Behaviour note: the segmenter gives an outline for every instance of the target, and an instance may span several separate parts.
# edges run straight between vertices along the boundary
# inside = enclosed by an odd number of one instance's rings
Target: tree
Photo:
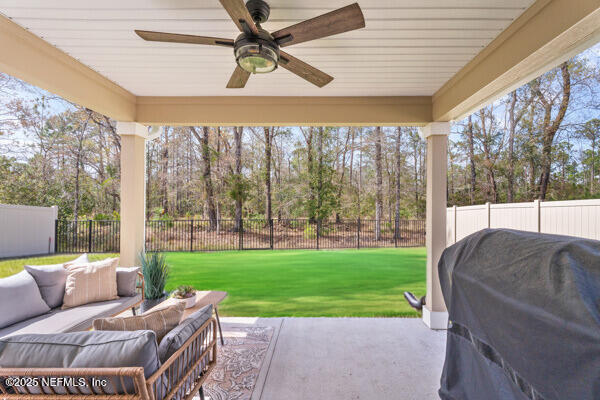
[[[80,177],[85,157],[85,153],[84,142],[87,137],[87,129],[90,118],[90,111],[86,109],[86,116],[83,123],[76,127],[76,129],[72,132],[74,137],[74,142],[71,148],[71,152],[74,156],[75,160],[75,183],[74,200],[73,215],[75,220],[77,220],[79,215],[80,193]]]
[[[314,209],[313,214],[317,222],[327,219],[337,206],[338,200],[336,196],[337,191],[335,186],[331,180],[336,170],[333,166],[333,161],[330,149],[325,147],[329,141],[331,130],[328,128],[320,127],[317,131],[317,160],[316,164],[313,168],[313,176],[309,179],[314,182],[313,186],[315,190],[316,202]]]
[[[477,177],[476,172],[475,162],[474,147],[474,137],[472,117],[473,116],[469,115],[468,120],[467,128],[465,133],[466,133],[468,141],[468,153],[470,169],[470,185],[469,189],[470,199],[471,204],[475,204],[476,178]]]
[[[242,147],[243,127],[234,127],[235,143],[235,174],[234,185],[236,188],[234,191],[235,195],[233,197],[235,201],[235,231],[237,232],[241,229],[242,209],[244,197],[244,192],[241,187],[243,178],[242,173]]]
[[[376,178],[376,201],[375,208],[375,240],[378,241],[381,239],[381,221],[383,209],[383,198],[382,187],[383,183],[382,176],[382,134],[381,127],[375,127],[375,156]]]
[[[377,219],[381,238],[381,221],[403,218],[422,218],[425,208],[425,144],[415,128],[337,127],[268,127],[266,140],[263,128],[238,128],[166,127],[162,138],[147,142],[147,218],[207,218],[214,230],[221,219],[236,219],[231,230],[238,230],[242,215],[252,218],[309,218],[312,222],[335,216],[336,221],[360,217]],[[597,196],[600,191],[598,183],[598,129],[589,121],[600,120],[600,73],[597,67],[600,58],[595,49],[567,62],[570,91],[566,109],[560,105],[566,102],[564,71],[558,67],[455,125],[450,136],[448,167],[448,198],[455,205],[475,204],[484,201],[530,201],[539,196],[545,184],[546,199],[571,199]],[[119,218],[120,140],[112,120],[25,85],[16,90],[0,76],[0,172],[3,178],[0,184],[0,203],[41,205],[59,205],[60,218]]]
[[[346,164],[346,157],[348,149],[348,145],[353,128],[349,127],[346,133],[346,137],[342,153],[342,159],[340,175],[340,183],[338,191],[338,196],[337,194],[338,199],[341,199],[344,186],[345,182],[344,180],[345,176]],[[338,208],[335,215],[336,221],[339,223],[341,219],[340,213]],[[341,207],[341,201],[340,204]]]
[[[600,134],[600,119],[595,118],[587,121],[580,129],[576,132],[583,136],[590,141],[591,148],[589,152],[589,156],[587,157],[590,171],[589,175],[590,179],[589,184],[589,188],[590,194],[594,194],[594,185],[596,178],[596,152],[597,140]]]
[[[307,158],[306,165],[308,178],[308,200],[307,205],[308,217],[310,222],[316,222],[316,205],[315,186],[312,178],[314,174],[313,145],[314,128],[312,127],[301,129],[306,145],[306,152]]]
[[[217,214],[214,199],[213,184],[211,174],[211,160],[209,142],[209,128],[205,126],[203,128],[203,134],[201,137],[196,127],[188,127],[201,145],[201,149],[203,165],[203,175],[202,173],[205,188],[206,204],[206,210],[208,215],[210,230],[217,230]]]
[[[495,165],[503,144],[502,135],[496,128],[496,124],[493,105],[481,109],[478,114],[480,122],[479,131],[479,138],[482,144],[484,159],[483,165],[485,169],[488,182],[488,187],[489,199],[494,203],[498,203],[498,191],[495,173]],[[487,122],[489,120],[489,126]]]
[[[274,128],[264,127],[265,155],[265,168],[264,175],[266,191],[266,205],[265,220],[267,224],[269,223],[272,218],[272,204],[271,181],[271,172],[272,152],[272,148],[273,132]]]
[[[395,218],[396,222],[400,220],[400,210],[401,188],[401,177],[402,161],[401,150],[402,128],[397,126],[396,131],[395,156],[396,165],[395,172]]]
[[[571,76],[568,63],[565,62],[560,65],[560,71],[562,78],[562,94],[556,115],[553,120],[552,115],[557,96],[553,94],[550,87],[545,94],[541,88],[541,78],[534,80],[533,87],[534,92],[543,109],[542,135],[542,147],[541,174],[539,178],[538,189],[538,199],[545,200],[551,173],[552,157],[552,147],[555,136],[566,114],[571,93]]]

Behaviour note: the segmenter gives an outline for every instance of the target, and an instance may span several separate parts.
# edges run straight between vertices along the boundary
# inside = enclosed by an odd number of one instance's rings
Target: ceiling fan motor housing
[[[259,24],[263,23],[267,21],[270,14],[270,6],[263,0],[249,0],[246,2],[246,6],[255,23]]]
[[[277,68],[280,57],[279,46],[268,31],[258,27],[259,36],[250,35],[243,33],[238,36],[234,43],[234,52],[237,64],[246,71],[253,73],[266,73],[271,72]]]

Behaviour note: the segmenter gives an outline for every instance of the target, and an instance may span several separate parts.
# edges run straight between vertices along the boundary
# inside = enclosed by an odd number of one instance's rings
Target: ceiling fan
[[[271,7],[263,0],[248,0],[245,5],[243,0],[219,0],[233,21],[242,33],[235,40],[192,35],[135,30],[136,34],[146,41],[183,43],[233,47],[237,66],[226,87],[231,88],[243,88],[251,73],[266,73],[274,71],[279,65],[320,88],[332,81],[333,77],[319,70],[281,50],[280,48],[345,32],[365,27],[365,22],[361,9],[357,3],[336,10],[271,33],[262,28],[261,24],[268,20]]]

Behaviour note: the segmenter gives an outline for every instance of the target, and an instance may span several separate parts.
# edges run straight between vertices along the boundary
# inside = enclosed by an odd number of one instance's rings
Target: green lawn
[[[257,316],[266,317],[289,316],[305,317],[312,316],[330,317],[353,316],[367,317],[378,316],[418,316],[404,301],[402,294],[406,289],[420,296],[425,294],[425,267],[426,253],[424,248],[404,249],[374,249],[323,251],[306,250],[272,251],[240,251],[205,253],[169,253],[167,259],[172,268],[167,290],[171,290],[181,284],[188,284],[200,289],[226,290],[229,295],[220,308],[221,314],[231,316]],[[0,276],[16,272],[23,261],[12,260],[0,262]],[[36,259],[35,264],[43,264],[42,259]]]
[[[78,254],[60,254],[62,255],[35,257],[15,259],[0,260],[0,278],[8,276],[22,271],[24,265],[47,265],[63,263],[74,259],[80,255]],[[101,260],[106,258],[118,256],[114,254],[89,254],[88,257],[91,261]]]

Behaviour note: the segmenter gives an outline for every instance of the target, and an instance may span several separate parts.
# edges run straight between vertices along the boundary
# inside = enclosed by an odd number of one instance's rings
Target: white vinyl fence
[[[6,205],[0,204],[0,258],[35,255],[53,253],[55,245],[55,221],[58,215],[58,207],[39,207],[15,205]]]
[[[455,206],[447,209],[447,245],[450,245],[470,234],[485,228],[507,228],[528,231],[581,237],[600,240],[600,199],[587,200],[563,201],[542,202],[538,200],[528,203],[490,204],[460,207]]]

